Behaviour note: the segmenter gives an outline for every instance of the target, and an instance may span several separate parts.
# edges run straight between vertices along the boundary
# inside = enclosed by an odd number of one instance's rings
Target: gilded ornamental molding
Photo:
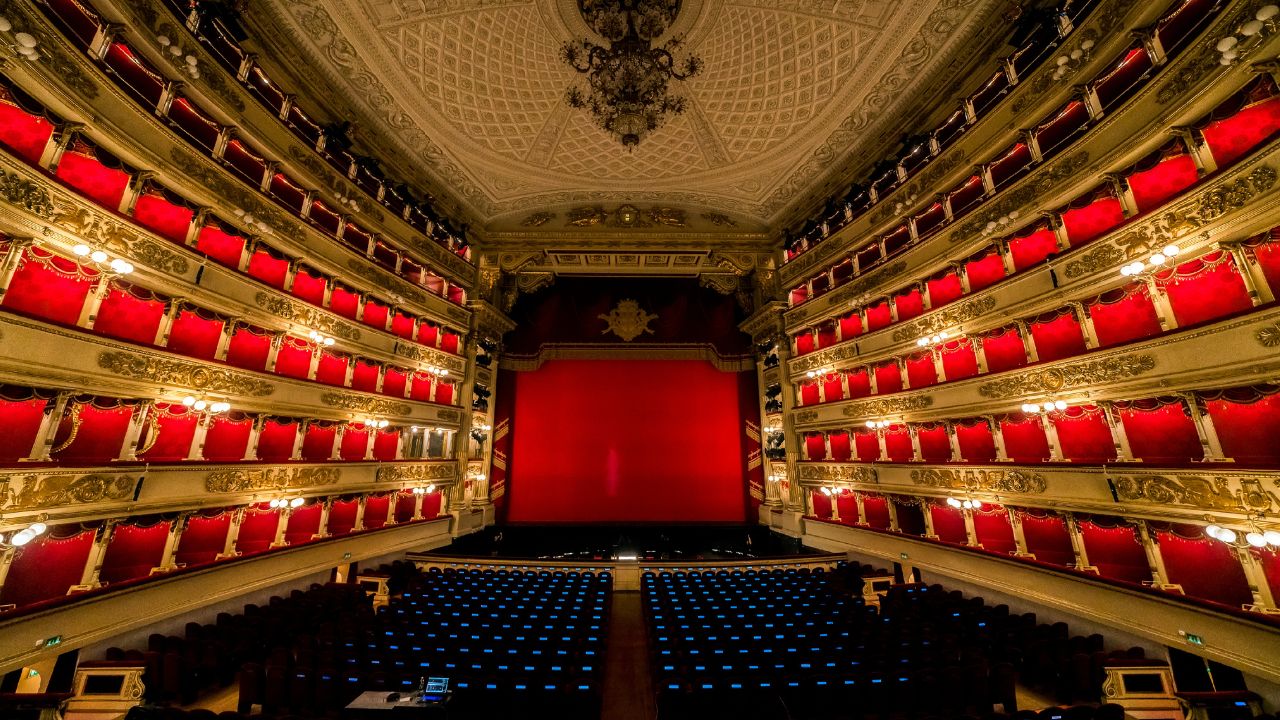
[[[235,180],[228,174],[217,169],[213,162],[184,148],[176,145],[170,148],[170,159],[178,170],[190,180],[201,186],[221,200],[251,214],[281,235],[299,243],[306,243],[306,238],[300,223],[287,215],[275,205],[266,201],[264,196],[250,189],[248,185]]]
[[[149,357],[121,351],[106,351],[99,354],[98,367],[123,377],[172,385],[194,390],[202,390],[244,396],[262,397],[274,394],[275,385],[246,374],[192,362],[167,358]]]
[[[205,479],[205,490],[211,493],[235,493],[317,487],[337,484],[341,478],[341,469],[334,467],[257,467],[251,468],[222,470],[209,473]]]
[[[950,242],[970,240],[981,235],[987,224],[1020,209],[1053,190],[1058,184],[1075,180],[1088,163],[1091,155],[1085,150],[1043,166],[1043,170],[1025,182],[1013,188],[993,202],[986,204],[949,235]]]
[[[826,307],[841,306],[868,292],[874,287],[883,282],[896,278],[907,270],[908,264],[906,260],[899,260],[891,264],[879,267],[847,284],[831,291],[824,296]],[[819,300],[815,298],[787,312],[785,318],[786,325],[790,327],[811,315],[821,312],[816,304]]]
[[[828,366],[834,363],[858,356],[858,347],[853,343],[848,343],[815,353],[805,355],[795,360],[790,363],[792,372],[803,372]]]
[[[1272,321],[1255,331],[1254,336],[1257,342],[1264,347],[1275,347],[1280,346],[1280,321]]]
[[[37,39],[41,57],[37,67],[43,66],[51,77],[55,77],[61,82],[87,100],[97,99],[100,88],[89,73],[85,72],[77,53],[68,51],[66,41],[56,32],[49,33],[44,30],[47,22],[38,12],[33,12],[34,4],[15,2],[3,2],[0,11],[10,22],[12,33],[26,32]],[[3,58],[16,58],[17,53],[7,50],[3,54]]]
[[[436,350],[414,343],[401,342],[397,344],[394,351],[397,355],[419,362],[423,362],[461,374],[466,368],[465,359]]]
[[[1120,381],[1143,375],[1155,369],[1157,363],[1154,355],[1142,354],[1131,354],[1103,360],[1092,360],[1020,373],[980,385],[977,392],[983,397],[1005,400],[1040,393],[1052,392]]]
[[[868,484],[874,484],[878,482],[877,472],[875,468],[867,465],[846,464],[808,463],[797,464],[800,481],[833,482],[844,482]]]
[[[360,341],[361,331],[323,311],[309,305],[265,292],[257,292],[254,299],[259,307],[283,320],[304,325],[311,329],[351,341]]]
[[[1264,489],[1262,478],[1213,475],[1123,475],[1112,480],[1118,500],[1159,505],[1175,505],[1207,510],[1271,514],[1280,510],[1280,500],[1275,493]]]
[[[397,464],[385,464],[379,467],[377,472],[376,481],[380,483],[396,483],[445,480],[457,479],[458,467],[457,462],[449,461],[445,462],[425,463],[421,462]]]
[[[817,410],[809,409],[795,412],[794,417],[796,423],[807,423],[817,420],[819,414]]]
[[[895,330],[892,335],[892,339],[897,342],[911,340],[943,330],[952,329],[962,323],[977,319],[994,309],[997,303],[996,299],[992,294],[969,301],[960,303],[953,307],[947,307],[935,313],[930,313]]]
[[[342,410],[375,414],[380,415],[406,416],[412,412],[412,406],[405,403],[401,403],[374,397],[368,397],[352,394],[328,392],[322,395],[321,399],[325,404]]]
[[[89,473],[76,473],[56,472],[52,473],[33,473],[0,477],[0,512],[8,512],[60,508],[67,506],[132,500],[139,478],[134,474],[101,472]]]
[[[911,470],[911,480],[914,485],[943,489],[1012,494],[1043,494],[1047,489],[1047,481],[1041,474],[1024,470],[923,468]]]
[[[913,395],[904,397],[894,397],[864,401],[847,405],[842,408],[842,414],[847,417],[861,417],[880,416],[926,409],[933,405],[933,397],[928,395]]]

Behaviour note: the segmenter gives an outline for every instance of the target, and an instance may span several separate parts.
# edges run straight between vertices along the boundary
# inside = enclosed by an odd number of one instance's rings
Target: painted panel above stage
[[[698,285],[694,279],[612,278],[559,278],[555,284],[534,294],[522,297],[510,314],[517,327],[505,339],[503,366],[528,371],[549,359],[634,358],[707,359],[726,371],[750,369],[750,338],[736,327],[746,317],[735,298]]]

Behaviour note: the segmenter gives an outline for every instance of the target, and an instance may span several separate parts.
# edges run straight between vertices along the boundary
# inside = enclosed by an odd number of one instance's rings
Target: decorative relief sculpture
[[[276,389],[273,384],[245,374],[195,363],[165,358],[147,357],[125,352],[107,351],[99,354],[98,367],[123,377],[177,386],[193,390],[202,390],[236,395],[260,397],[272,395]]]
[[[836,362],[858,356],[857,349],[853,344],[845,346],[838,347],[803,356],[792,362],[791,366],[793,372],[804,372],[818,368],[826,367]]]
[[[912,470],[911,481],[915,485],[946,489],[1014,494],[1043,494],[1047,488],[1047,483],[1044,477],[1037,473],[1019,470],[979,469],[968,469],[962,470],[952,469],[924,468]]]
[[[282,235],[299,242],[305,242],[305,235],[300,221],[287,216],[275,206],[262,201],[262,196],[252,191],[245,185],[214,169],[206,159],[175,145],[170,151],[170,158],[180,171],[228,203],[253,215]]]
[[[796,412],[794,416],[796,423],[805,423],[817,420],[819,415],[818,411],[810,409],[811,410],[801,410]]]
[[[406,416],[412,412],[412,407],[408,404],[377,398],[366,397],[354,394],[336,393],[326,393],[321,396],[321,400],[327,405],[343,410],[381,415]]]
[[[6,512],[58,508],[67,506],[132,500],[138,478],[134,475],[122,473],[50,474],[45,475],[32,473],[19,476],[0,477],[0,512]],[[10,485],[16,479],[20,479],[20,489],[15,491]]]
[[[394,483],[445,480],[452,480],[457,477],[458,467],[456,463],[451,462],[423,463],[385,464],[380,466],[377,472],[376,481],[382,483]]]
[[[964,322],[978,319],[995,308],[997,303],[995,296],[987,296],[956,305],[931,314],[909,323],[893,332],[892,339],[898,342],[909,340],[952,328]]]
[[[865,465],[799,463],[798,470],[800,479],[822,482],[847,482],[873,484],[878,482],[878,477],[876,469]]]
[[[1273,347],[1280,346],[1280,322],[1272,321],[1263,327],[1255,331],[1254,336],[1258,343],[1265,347]]]
[[[981,235],[988,224],[1021,209],[1049,191],[1060,182],[1076,177],[1089,161],[1089,153],[1082,151],[1047,166],[1037,175],[1033,175],[1031,180],[1013,189],[992,204],[990,208],[976,213],[974,218],[966,222],[950,235],[950,241],[955,242],[971,240]]]
[[[531,214],[524,218],[521,222],[522,227],[541,227],[557,217],[556,213],[544,211],[539,211]]]
[[[842,414],[847,417],[870,417],[925,409],[933,406],[933,398],[928,395],[916,395],[906,397],[869,400],[845,406],[842,410]]]
[[[411,302],[422,304],[428,303],[427,294],[416,286],[408,282],[380,271],[361,260],[350,258],[347,263],[348,269],[361,278],[388,292],[394,293]]]
[[[357,341],[361,339],[361,331],[313,307],[265,292],[260,292],[255,295],[255,303],[265,310],[287,321],[299,323],[311,329],[348,340]]]
[[[401,356],[447,369],[453,372],[462,373],[465,369],[465,359],[416,344],[401,343],[396,346],[395,353]]]
[[[1135,475],[1117,477],[1113,481],[1117,497],[1123,501],[1150,503],[1161,505],[1179,505],[1201,509],[1253,513],[1273,513],[1280,507],[1280,498],[1263,488],[1261,478],[1234,478],[1223,476],[1175,475]],[[1239,484],[1239,490],[1233,489],[1232,484]]]
[[[9,204],[46,219],[51,218],[56,209],[52,198],[48,190],[43,184],[25,178],[15,173],[5,172],[0,177],[0,196]]]
[[[622,299],[617,306],[607,314],[601,314],[596,317],[607,322],[607,327],[600,334],[612,332],[626,342],[630,342],[642,334],[653,334],[653,330],[649,327],[649,323],[659,318],[656,314],[651,314],[641,309],[637,301],[629,299]]]
[[[977,390],[982,397],[998,399],[1010,399],[1037,393],[1054,392],[1064,389],[1111,383],[1145,374],[1157,367],[1154,355],[1132,354],[1114,358],[1077,363],[1020,373],[1013,376],[982,384]]]
[[[225,470],[213,472],[207,475],[205,481],[205,491],[212,493],[233,493],[304,488],[334,485],[341,480],[341,472],[339,468],[331,467],[266,467]]]
[[[52,223],[81,239],[114,254],[131,258],[147,266],[176,274],[185,274],[189,268],[188,260],[182,255],[134,231],[125,225],[103,214],[84,207],[73,207],[68,204],[57,211],[51,219]]]

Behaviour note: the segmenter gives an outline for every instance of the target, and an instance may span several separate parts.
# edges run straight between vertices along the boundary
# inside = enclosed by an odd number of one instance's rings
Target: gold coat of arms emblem
[[[648,313],[641,308],[636,300],[624,299],[619,302],[617,306],[607,314],[598,315],[598,318],[606,321],[607,327],[601,334],[612,332],[628,343],[643,333],[653,334],[653,330],[648,326],[650,322],[657,319],[658,315]]]

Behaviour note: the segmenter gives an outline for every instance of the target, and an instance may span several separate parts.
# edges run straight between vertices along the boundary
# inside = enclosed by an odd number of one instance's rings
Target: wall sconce
[[[158,44],[166,49],[176,65],[180,66],[187,75],[193,79],[198,79],[200,75],[197,56],[186,52],[166,35],[160,35],[155,38]]]
[[[1137,260],[1124,266],[1120,269],[1121,276],[1132,277],[1160,271],[1170,259],[1178,255],[1180,251],[1177,246],[1172,244],[1165,247],[1159,252],[1153,254],[1145,261]]]
[[[985,226],[983,232],[988,235],[1003,231],[1011,227],[1020,216],[1020,211],[1014,210],[1008,213],[988,222]]]
[[[16,547],[20,547],[27,544],[47,531],[47,525],[42,522],[35,522],[28,526],[28,527],[13,534],[9,541],[12,546]],[[0,544],[4,543],[4,537],[0,534]]]
[[[926,336],[918,339],[916,344],[920,347],[926,347],[930,345],[934,345],[959,336],[955,334],[945,331],[941,331],[938,333],[930,336]]]
[[[434,484],[429,484],[424,487],[415,487],[410,491],[414,494],[419,495],[428,494],[434,492],[435,488]]]
[[[377,429],[382,429],[386,427],[390,424],[388,420],[384,419],[361,418],[355,422],[357,422],[366,426],[367,427],[371,427]]]
[[[308,333],[309,340],[317,345],[331,346],[335,344],[335,339],[313,330]]]
[[[25,59],[32,62],[38,61],[41,57],[37,49],[39,42],[33,35],[25,32],[19,32],[13,33],[12,23],[6,17],[0,17],[0,33],[10,34],[13,42],[15,51]]]
[[[272,499],[269,503],[270,508],[298,508],[305,504],[306,500],[302,497],[289,498],[278,498]]]
[[[867,428],[876,430],[888,428],[892,423],[890,420],[868,420],[865,424]]]
[[[806,373],[806,377],[811,378],[820,376],[824,376],[833,372],[833,368],[829,367],[818,368],[820,369],[811,370]]]
[[[191,395],[186,395],[182,400],[183,405],[197,411],[205,411],[206,409],[211,413],[221,413],[230,410],[230,404],[224,401],[218,401],[210,402],[202,398],[198,398]]]
[[[1021,409],[1023,413],[1030,414],[1035,414],[1046,413],[1054,411],[1062,411],[1071,406],[1067,402],[1060,400],[1054,401],[1047,401],[1043,404],[1027,403],[1022,404]]]
[[[1274,20],[1280,12],[1280,7],[1274,4],[1269,4],[1257,9],[1253,19],[1242,24],[1238,31],[1241,36],[1229,35],[1221,38],[1215,46],[1219,54],[1219,63],[1224,66],[1231,65],[1242,60],[1263,44],[1266,38],[1274,32],[1275,27]]]
[[[78,244],[72,248],[72,252],[78,257],[87,259],[95,265],[100,271],[117,275],[127,275],[135,270],[134,266],[129,262],[119,258],[112,258],[105,252],[84,244]]]
[[[961,500],[955,497],[947,497],[946,502],[949,506],[960,509],[982,510],[983,503],[974,499],[967,499]]]

